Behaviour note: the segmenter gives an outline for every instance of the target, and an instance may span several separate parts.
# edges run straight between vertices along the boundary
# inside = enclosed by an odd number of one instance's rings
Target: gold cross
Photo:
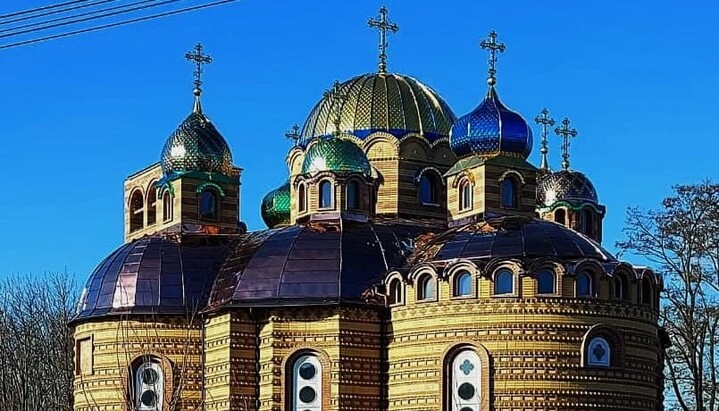
[[[489,38],[481,41],[480,46],[482,49],[489,50],[490,54],[488,61],[489,65],[488,75],[488,79],[487,81],[490,86],[494,86],[496,83],[496,72],[497,52],[504,52],[506,48],[504,44],[496,42],[497,36],[496,31],[492,30],[489,34]]]
[[[185,57],[187,60],[195,63],[194,80],[195,90],[195,94],[199,96],[201,94],[202,76],[203,70],[202,68],[203,64],[208,64],[212,62],[212,57],[208,55],[203,55],[203,47],[201,43],[197,43],[193,51],[186,53]]]
[[[388,11],[386,7],[382,6],[379,10],[380,16],[376,19],[369,19],[368,24],[370,27],[377,28],[380,34],[379,55],[379,73],[386,73],[386,61],[387,59],[386,50],[388,47],[387,36],[387,32],[396,33],[399,28],[397,24],[389,22],[387,17]]]
[[[569,158],[570,138],[575,138],[578,134],[577,130],[573,128],[570,128],[570,120],[565,116],[561,123],[563,125],[554,129],[555,134],[563,138],[562,153],[563,160],[562,163],[562,168],[567,171],[569,167]]]
[[[553,126],[555,124],[555,120],[549,116],[549,111],[545,108],[543,108],[539,115],[535,119],[535,123],[542,125],[542,133],[541,150],[542,158],[540,166],[540,170],[548,171],[549,167],[547,158],[548,148],[548,143],[547,139],[549,127]]]

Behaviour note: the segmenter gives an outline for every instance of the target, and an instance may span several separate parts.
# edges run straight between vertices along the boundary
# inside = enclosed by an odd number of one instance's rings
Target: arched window
[[[652,305],[652,287],[650,279],[645,275],[641,281],[641,303],[647,305]]]
[[[141,363],[133,370],[134,396],[135,410],[140,411],[155,411],[163,409],[164,391],[164,383],[165,377],[161,365],[157,362],[149,359]]]
[[[171,193],[167,189],[163,194],[162,198],[163,214],[163,222],[167,222],[173,220],[173,199]]]
[[[471,210],[473,205],[472,200],[473,195],[472,192],[472,185],[469,180],[465,179],[460,183],[459,188],[459,211]]]
[[[472,349],[463,349],[453,356],[448,374],[449,378],[449,384],[447,384],[446,402],[451,405],[445,409],[455,411],[480,411],[482,402],[481,377],[481,362],[476,352]]]
[[[300,184],[299,187],[299,196],[298,194],[299,200],[299,212],[305,212],[307,208],[307,203],[306,188],[304,184]]]
[[[580,232],[586,234],[591,235],[593,231],[593,212],[589,209],[583,209],[579,215],[579,226]]]
[[[323,180],[319,185],[319,208],[324,209],[331,208],[333,203],[332,183],[328,180]]]
[[[455,276],[454,292],[454,296],[467,296],[471,295],[472,291],[472,275],[467,271],[462,271]]]
[[[514,294],[514,274],[511,270],[507,269],[502,269],[495,275],[494,282],[494,295],[510,294]]]
[[[428,275],[423,275],[418,282],[417,300],[429,300],[434,299],[435,293],[435,282],[432,276]]]
[[[154,189],[154,184],[151,184],[149,189],[147,193],[147,226],[155,225],[157,221],[157,190]]]
[[[577,297],[589,297],[593,296],[593,290],[592,277],[589,273],[585,272],[579,272],[576,277],[576,288],[575,292]]]
[[[438,185],[437,180],[432,173],[424,172],[420,178],[419,185],[419,199],[421,203],[430,204],[435,204],[439,203],[438,194]]]
[[[217,220],[219,215],[218,209],[219,205],[218,197],[216,193],[213,189],[208,188],[202,191],[200,195],[199,208],[199,215],[201,219],[208,220]]]
[[[586,352],[584,353],[586,360],[586,364],[591,366],[608,367],[611,365],[611,355],[612,357],[611,347],[607,340],[601,337],[593,337],[586,346]]]
[[[360,209],[360,187],[358,181],[350,181],[347,187],[346,193],[347,197],[346,199],[347,205],[347,209]]]
[[[322,410],[322,366],[318,358],[313,355],[305,355],[296,359],[292,366],[292,372],[291,385],[292,387],[289,410],[296,411],[318,411]]]
[[[513,177],[508,176],[502,181],[500,190],[501,192],[501,203],[502,207],[507,208],[519,208],[518,193],[518,185],[516,181]]]
[[[613,298],[621,300],[626,300],[628,297],[628,284],[627,277],[623,274],[617,272],[612,279],[612,294]]]
[[[395,279],[391,280],[388,287],[389,291],[388,295],[389,299],[389,305],[396,304],[402,304],[402,284],[399,279],[395,278]]]
[[[144,227],[144,202],[143,195],[140,190],[136,190],[131,194],[130,203],[130,232],[136,231]]]
[[[554,215],[554,221],[559,224],[566,225],[566,212],[565,210],[560,208],[560,209],[555,210]]]
[[[539,272],[537,276],[537,294],[556,294],[556,277],[554,272],[546,269]]]

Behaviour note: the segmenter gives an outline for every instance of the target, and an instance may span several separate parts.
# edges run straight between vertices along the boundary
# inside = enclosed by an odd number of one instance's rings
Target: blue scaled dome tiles
[[[74,320],[125,314],[173,314],[184,315],[196,313],[205,306],[209,294],[223,257],[229,243],[208,241],[204,236],[198,244],[188,241],[178,242],[162,237],[157,236],[139,239],[121,246],[98,265],[90,276],[81,294]]]
[[[454,153],[459,157],[463,157],[471,155],[488,155],[503,154],[516,155],[526,159],[531,152],[533,139],[531,129],[521,115],[512,111],[502,104],[498,97],[494,87],[490,87],[488,94],[482,102],[471,112],[459,118],[453,125],[450,135],[450,145]]]
[[[339,174],[358,173],[366,177],[372,177],[372,170],[368,159],[364,152],[357,145],[350,141],[337,137],[331,137],[327,138],[318,138],[316,142],[311,143],[305,154],[302,167],[302,174],[314,174],[326,171],[330,171]]]
[[[306,146],[313,138],[331,135],[335,130],[334,121],[338,112],[340,116],[340,130],[362,140],[376,132],[387,132],[399,140],[409,134],[419,134],[431,142],[448,138],[451,127],[456,118],[449,106],[434,90],[412,77],[394,73],[370,73],[355,77],[340,84],[337,92],[345,97],[339,100],[328,95],[319,101],[311,111],[303,127],[299,145]]]
[[[261,206],[261,215],[264,222],[269,228],[273,228],[290,224],[291,217],[290,210],[291,201],[290,196],[290,186],[289,182],[287,182],[276,189],[271,191],[263,198]]]
[[[167,140],[162,151],[161,164],[164,175],[179,174],[196,171],[222,174],[230,177],[233,172],[233,163],[230,148],[225,140],[208,118],[201,113],[193,112],[183,121],[177,129]]]
[[[567,170],[562,170],[544,175],[538,180],[537,191],[537,203],[541,206],[550,206],[558,202],[563,201],[573,203],[598,203],[598,196],[595,188],[587,176],[580,172]]]

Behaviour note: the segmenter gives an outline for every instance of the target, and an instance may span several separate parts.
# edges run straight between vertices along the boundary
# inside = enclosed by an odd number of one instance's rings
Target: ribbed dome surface
[[[598,196],[595,188],[586,175],[576,171],[562,170],[545,175],[539,179],[537,189],[537,203],[544,206],[550,206],[558,201],[579,202],[587,202],[598,203]]]
[[[231,152],[227,143],[211,122],[200,112],[193,112],[183,121],[175,132],[167,139],[162,152],[161,164],[164,175],[195,171],[218,173],[225,175],[232,175],[233,169],[233,164]]]
[[[418,133],[430,141],[448,137],[450,129],[456,117],[447,104],[436,92],[412,77],[391,73],[370,73],[355,77],[341,84],[338,91],[347,97],[343,104],[329,96],[318,102],[309,115],[303,127],[300,143],[305,145],[314,137],[331,135],[335,130],[333,120],[337,109],[332,105],[342,104],[340,130],[362,139],[374,132],[381,131],[389,133],[400,139],[410,133]]]
[[[316,143],[311,144],[307,150],[303,161],[302,174],[313,174],[325,171],[331,171],[337,173],[359,173],[370,178],[372,174],[371,167],[366,155],[357,145],[350,141],[337,137],[332,137],[328,138],[318,138]]]
[[[476,154],[482,155],[505,154],[511,154],[518,155],[526,159],[531,152],[533,139],[531,129],[521,115],[508,109],[499,99],[494,87],[490,87],[488,94],[482,102],[471,112],[459,118],[452,127],[450,138],[450,144],[453,151],[458,157]]]
[[[290,224],[290,185],[288,181],[280,187],[271,191],[263,198],[261,206],[261,214],[264,222],[269,228],[273,228]]]

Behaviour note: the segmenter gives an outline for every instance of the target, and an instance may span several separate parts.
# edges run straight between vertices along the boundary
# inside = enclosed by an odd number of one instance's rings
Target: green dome
[[[276,189],[271,191],[263,198],[261,206],[261,214],[264,222],[269,228],[273,228],[290,225],[290,186],[289,182],[287,182]]]
[[[320,138],[307,149],[304,159],[302,169],[302,174],[314,174],[325,171],[331,171],[337,173],[359,173],[367,177],[371,177],[371,166],[364,152],[357,145],[350,141],[335,137],[331,138]]]

